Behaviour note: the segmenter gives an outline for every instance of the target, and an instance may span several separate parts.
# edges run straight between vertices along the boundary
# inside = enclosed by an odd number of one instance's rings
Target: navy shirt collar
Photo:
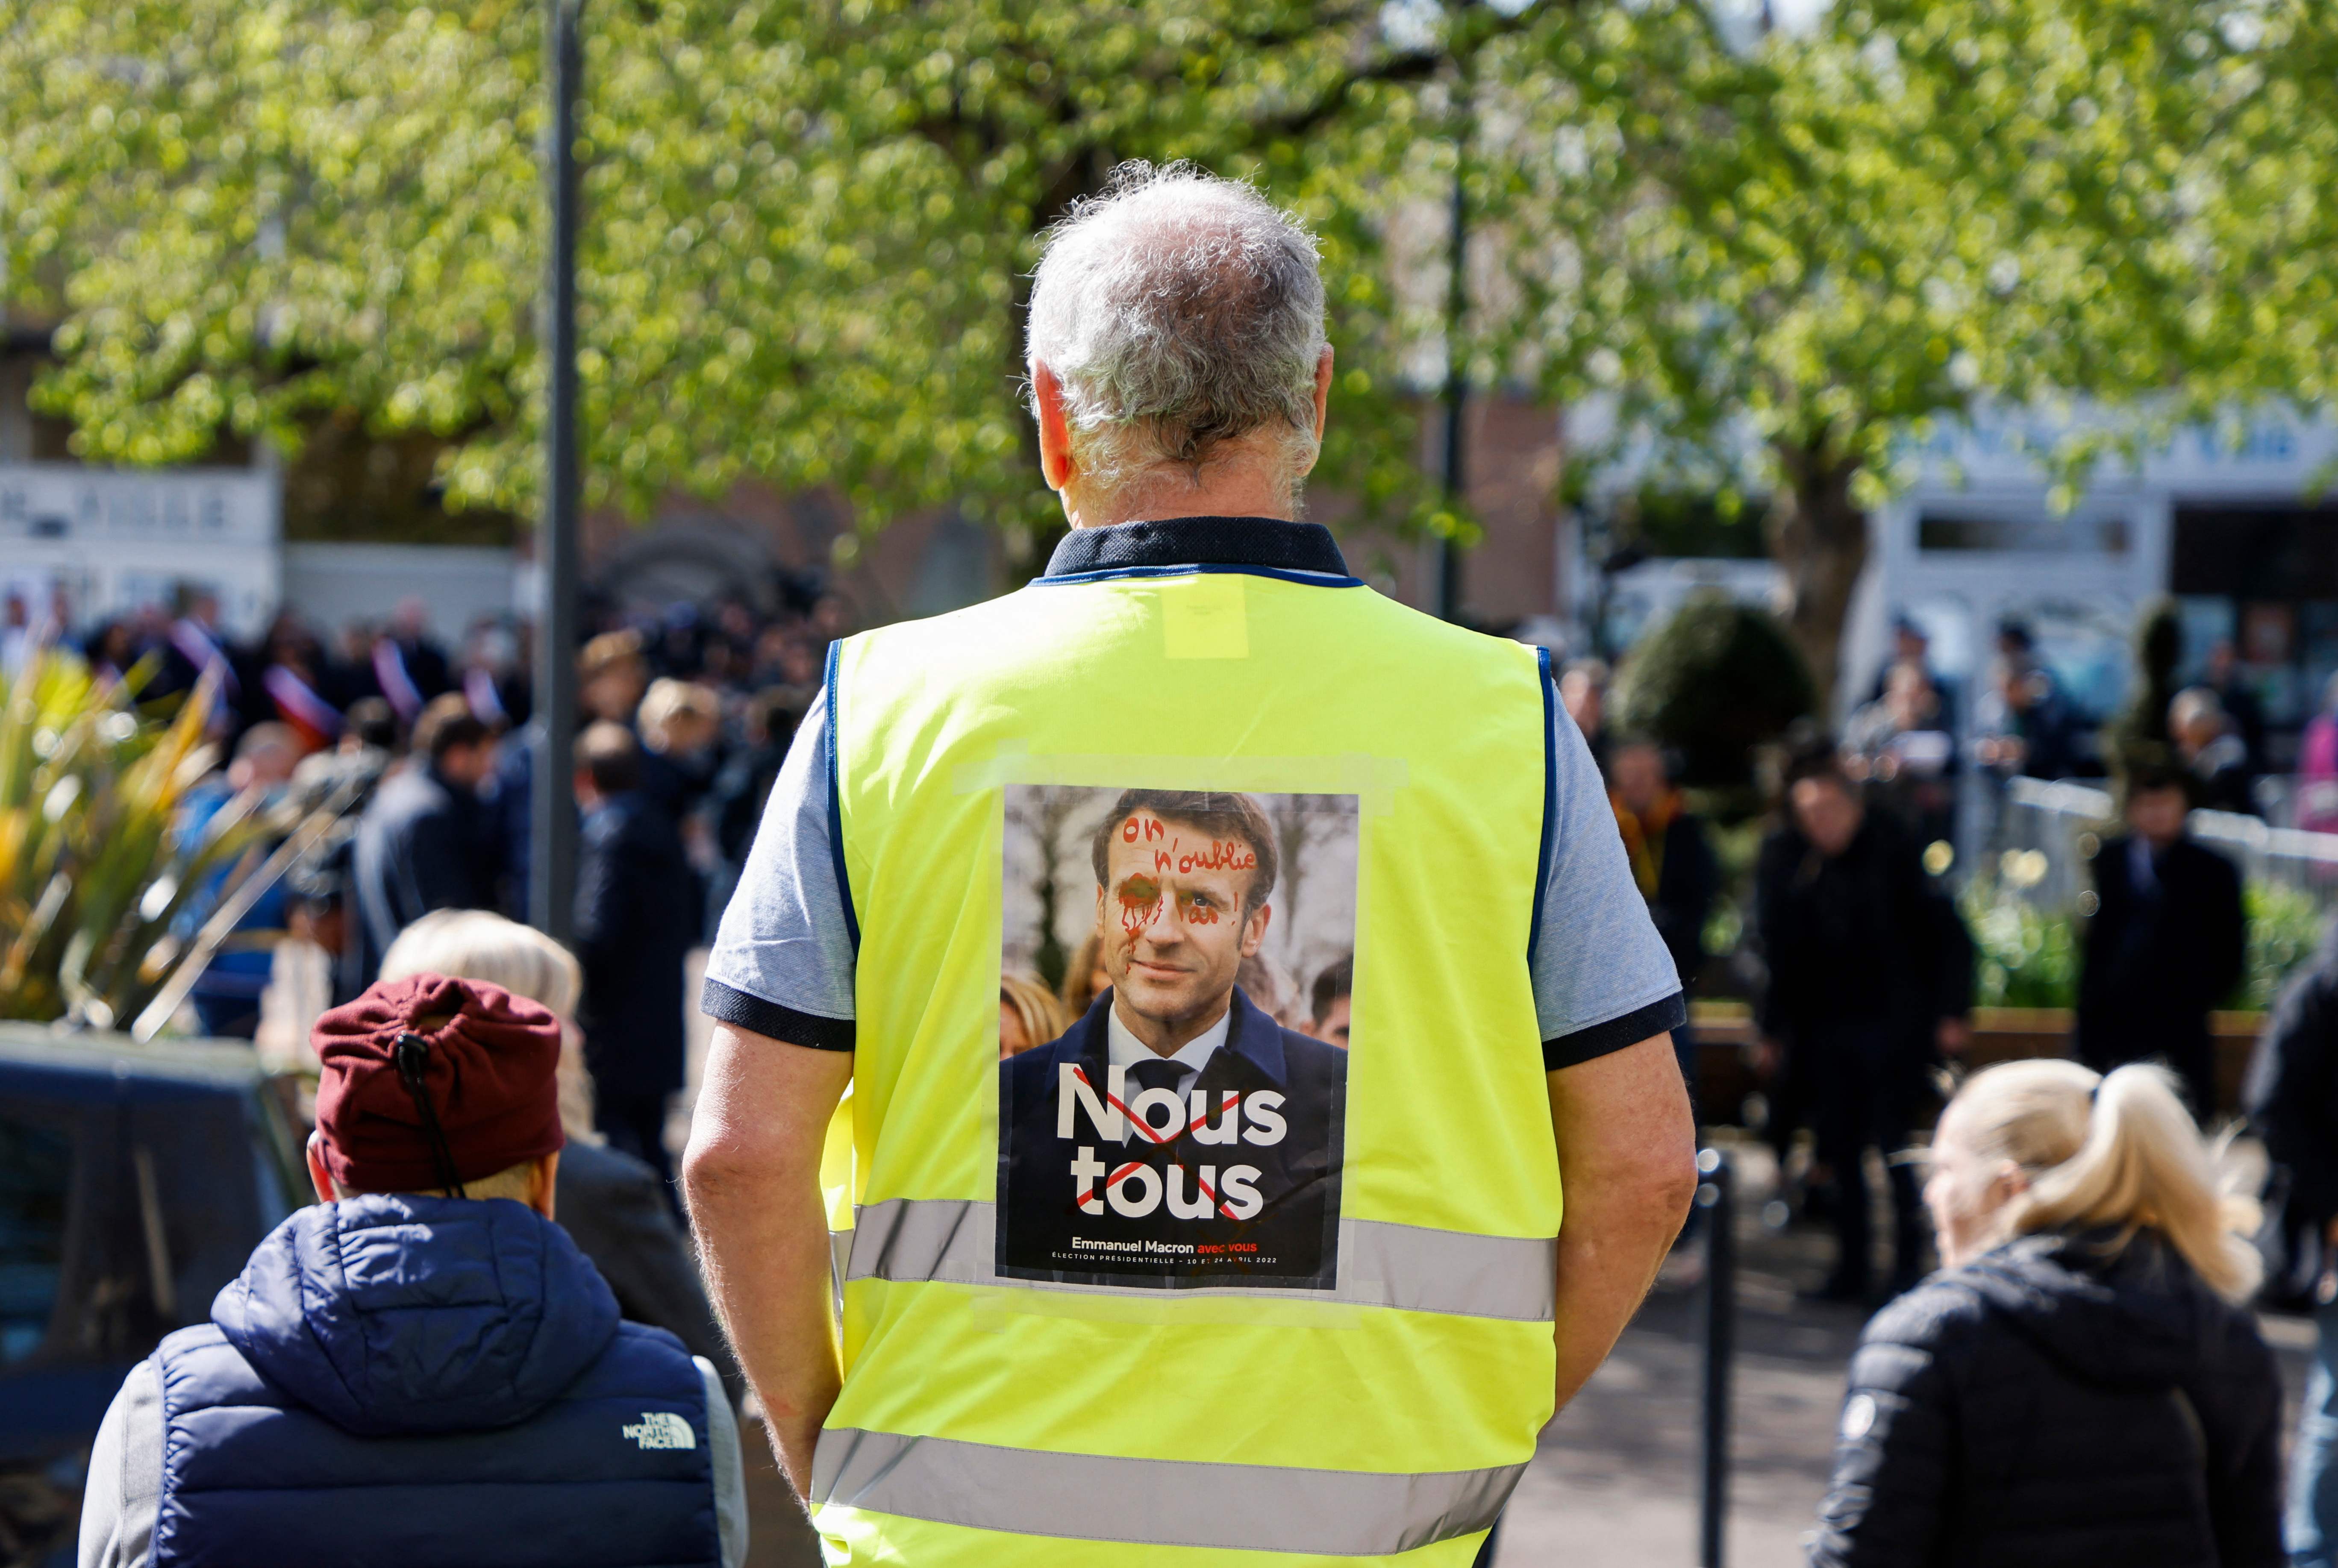
[[[1346,578],[1347,565],[1330,530],[1320,524],[1260,517],[1194,516],[1072,530],[1055,547],[1045,575],[1054,578],[1121,570],[1212,564],[1311,573]]]

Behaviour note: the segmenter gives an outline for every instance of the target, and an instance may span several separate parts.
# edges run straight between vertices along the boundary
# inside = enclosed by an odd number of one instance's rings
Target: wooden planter
[[[1700,1114],[1707,1122],[1737,1122],[1746,1095],[1760,1088],[1750,1062],[1755,1035],[1751,1009],[1742,1003],[1700,1002],[1692,1007],[1692,1028],[1698,1044],[1697,1093]],[[1971,1016],[1971,1040],[1964,1062],[1972,1070],[2009,1060],[2064,1056],[2069,1053],[2075,1016],[2068,1008],[1976,1008]],[[2237,1113],[2242,1083],[2265,1015],[2258,1012],[2220,1012],[2210,1014],[2215,1044],[2218,1112]]]

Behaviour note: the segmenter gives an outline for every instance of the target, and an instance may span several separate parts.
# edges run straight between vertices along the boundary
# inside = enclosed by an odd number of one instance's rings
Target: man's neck
[[[1298,510],[1295,488],[1287,478],[1264,463],[1243,458],[1206,466],[1198,481],[1188,468],[1168,468],[1108,492],[1097,492],[1082,484],[1065,492],[1063,499],[1066,518],[1073,529],[1101,527],[1138,521],[1157,521],[1198,516],[1259,517],[1295,521]]]
[[[1213,1007],[1185,1018],[1163,1020],[1142,1017],[1125,1008],[1115,990],[1113,1013],[1131,1035],[1158,1056],[1167,1058],[1216,1025],[1229,1012],[1230,996],[1221,996]]]

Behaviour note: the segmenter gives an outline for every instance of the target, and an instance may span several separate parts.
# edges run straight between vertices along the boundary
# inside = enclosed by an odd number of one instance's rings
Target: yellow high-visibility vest
[[[844,1385],[818,1445],[813,1509],[831,1562],[1092,1568],[1096,1564],[1399,1563],[1463,1568],[1495,1520],[1554,1406],[1554,1261],[1562,1200],[1528,964],[1551,810],[1547,655],[1435,622],[1343,575],[1205,564],[1054,576],[977,608],[850,638],[830,661],[833,835],[858,942],[855,1080],[826,1169],[842,1286]],[[1354,995],[1324,1275],[1301,1286],[1250,1284],[1236,1267],[1181,1289],[1002,1271],[1000,993],[1008,799],[1032,785],[1338,797],[1354,811]],[[1119,1114],[1066,1066],[1063,1130],[1085,1139]],[[1076,1212],[1115,1223],[1090,1184]]]

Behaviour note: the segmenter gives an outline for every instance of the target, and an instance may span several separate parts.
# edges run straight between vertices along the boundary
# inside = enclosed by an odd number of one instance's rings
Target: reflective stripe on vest
[[[847,1428],[824,1429],[816,1452],[811,1501],[968,1527],[1028,1534],[1173,1546],[1359,1556],[1390,1555],[1491,1528],[1525,1465],[1444,1473],[1390,1474],[1075,1455]]]
[[[1336,1292],[1242,1290],[1243,1296],[1291,1297],[1419,1311],[1530,1321],[1553,1320],[1557,1240],[1492,1237],[1343,1217],[1339,1225],[1339,1283]],[[968,1200],[900,1199],[864,1206],[856,1211],[856,1230],[831,1241],[850,1248],[843,1279],[1030,1287],[1024,1280],[994,1278],[996,1210],[991,1203]]]

